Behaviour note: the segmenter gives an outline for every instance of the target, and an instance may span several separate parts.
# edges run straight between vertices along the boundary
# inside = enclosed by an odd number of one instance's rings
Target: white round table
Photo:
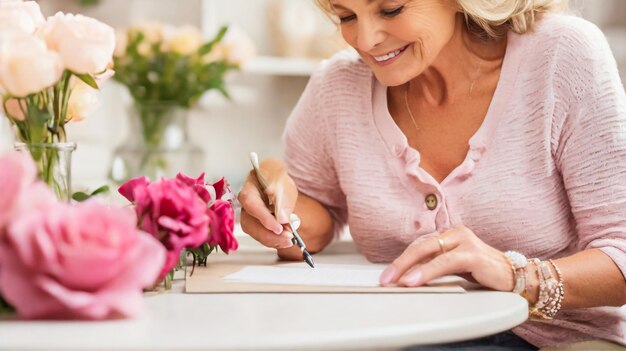
[[[362,293],[339,294],[325,293],[317,294],[289,293],[183,294],[183,281],[176,281],[171,292],[146,297],[147,310],[145,315],[137,319],[99,322],[38,321],[0,320],[0,350],[238,350],[351,349],[355,350],[400,348],[415,345],[446,343],[482,337],[510,329],[527,320],[527,302],[514,293],[483,291],[469,291],[465,293],[366,294]],[[316,262],[323,261],[324,256],[316,256]]]

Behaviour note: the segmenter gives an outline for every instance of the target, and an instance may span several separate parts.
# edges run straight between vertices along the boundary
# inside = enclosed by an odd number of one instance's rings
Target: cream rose
[[[221,45],[225,51],[227,60],[236,64],[242,66],[251,61],[256,57],[256,47],[252,41],[242,30],[235,26],[230,26],[225,36],[221,41]]]
[[[33,33],[46,22],[41,12],[39,5],[34,1],[28,1],[24,2],[20,1],[11,1],[9,2],[0,2],[0,30],[5,30],[9,28],[16,29],[29,33]]]
[[[26,111],[26,106],[25,102],[14,98],[11,98],[3,104],[3,108],[7,116],[15,120],[24,121],[26,117],[25,116],[24,111]]]
[[[202,46],[203,42],[202,36],[198,29],[192,26],[187,25],[180,27],[166,26],[164,32],[164,41],[162,47],[162,51],[169,51],[183,55],[190,55],[198,51],[198,49]]]
[[[71,94],[68,103],[67,118],[66,116],[67,121],[73,121],[77,122],[83,120],[92,113],[99,107],[99,101],[97,95],[97,90],[92,88],[80,80],[74,78]]]
[[[41,28],[49,48],[58,52],[65,67],[73,72],[81,74],[87,73],[92,74],[104,71],[112,60],[112,56],[115,48],[115,32],[111,27],[94,19],[80,15],[65,14],[59,12],[53,16],[48,18],[48,22]]]
[[[14,33],[11,35],[4,35],[0,36],[0,83],[9,93],[15,97],[23,97],[40,91],[55,84],[60,78],[63,72],[63,67],[61,59],[57,53],[48,49],[43,41],[36,36],[23,33],[20,34]]]
[[[144,21],[130,28],[129,31],[133,36],[140,32],[143,36],[143,40],[149,44],[153,44],[161,42],[163,38],[163,33],[164,29],[162,24],[158,22],[148,21]]]

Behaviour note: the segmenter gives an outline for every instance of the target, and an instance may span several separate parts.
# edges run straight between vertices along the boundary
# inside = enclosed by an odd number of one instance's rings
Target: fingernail
[[[272,230],[276,235],[281,235],[284,230],[283,226],[279,224]]]
[[[388,266],[383,272],[380,277],[380,284],[382,285],[386,285],[390,283],[393,279],[396,271],[394,267],[392,266]]]
[[[281,209],[279,213],[279,222],[282,223],[288,223],[289,221],[289,219],[285,210],[283,209]]]
[[[411,286],[415,286],[421,283],[422,273],[421,271],[416,271],[408,274],[408,276],[404,279],[405,285]]]
[[[290,231],[286,230],[285,232],[286,236],[290,239],[293,239],[294,238],[294,234]]]

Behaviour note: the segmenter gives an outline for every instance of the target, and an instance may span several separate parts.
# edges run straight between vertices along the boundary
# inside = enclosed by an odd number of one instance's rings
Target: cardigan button
[[[430,194],[426,196],[425,201],[427,208],[432,211],[436,209],[438,204],[438,200],[435,194]]]

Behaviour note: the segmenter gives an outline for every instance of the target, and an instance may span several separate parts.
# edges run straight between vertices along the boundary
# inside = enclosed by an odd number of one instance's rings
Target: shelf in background
[[[246,65],[243,69],[244,73],[286,76],[297,76],[306,77],[310,76],[320,63],[320,60],[316,59],[302,58],[290,58],[271,56],[259,56],[253,61]]]

